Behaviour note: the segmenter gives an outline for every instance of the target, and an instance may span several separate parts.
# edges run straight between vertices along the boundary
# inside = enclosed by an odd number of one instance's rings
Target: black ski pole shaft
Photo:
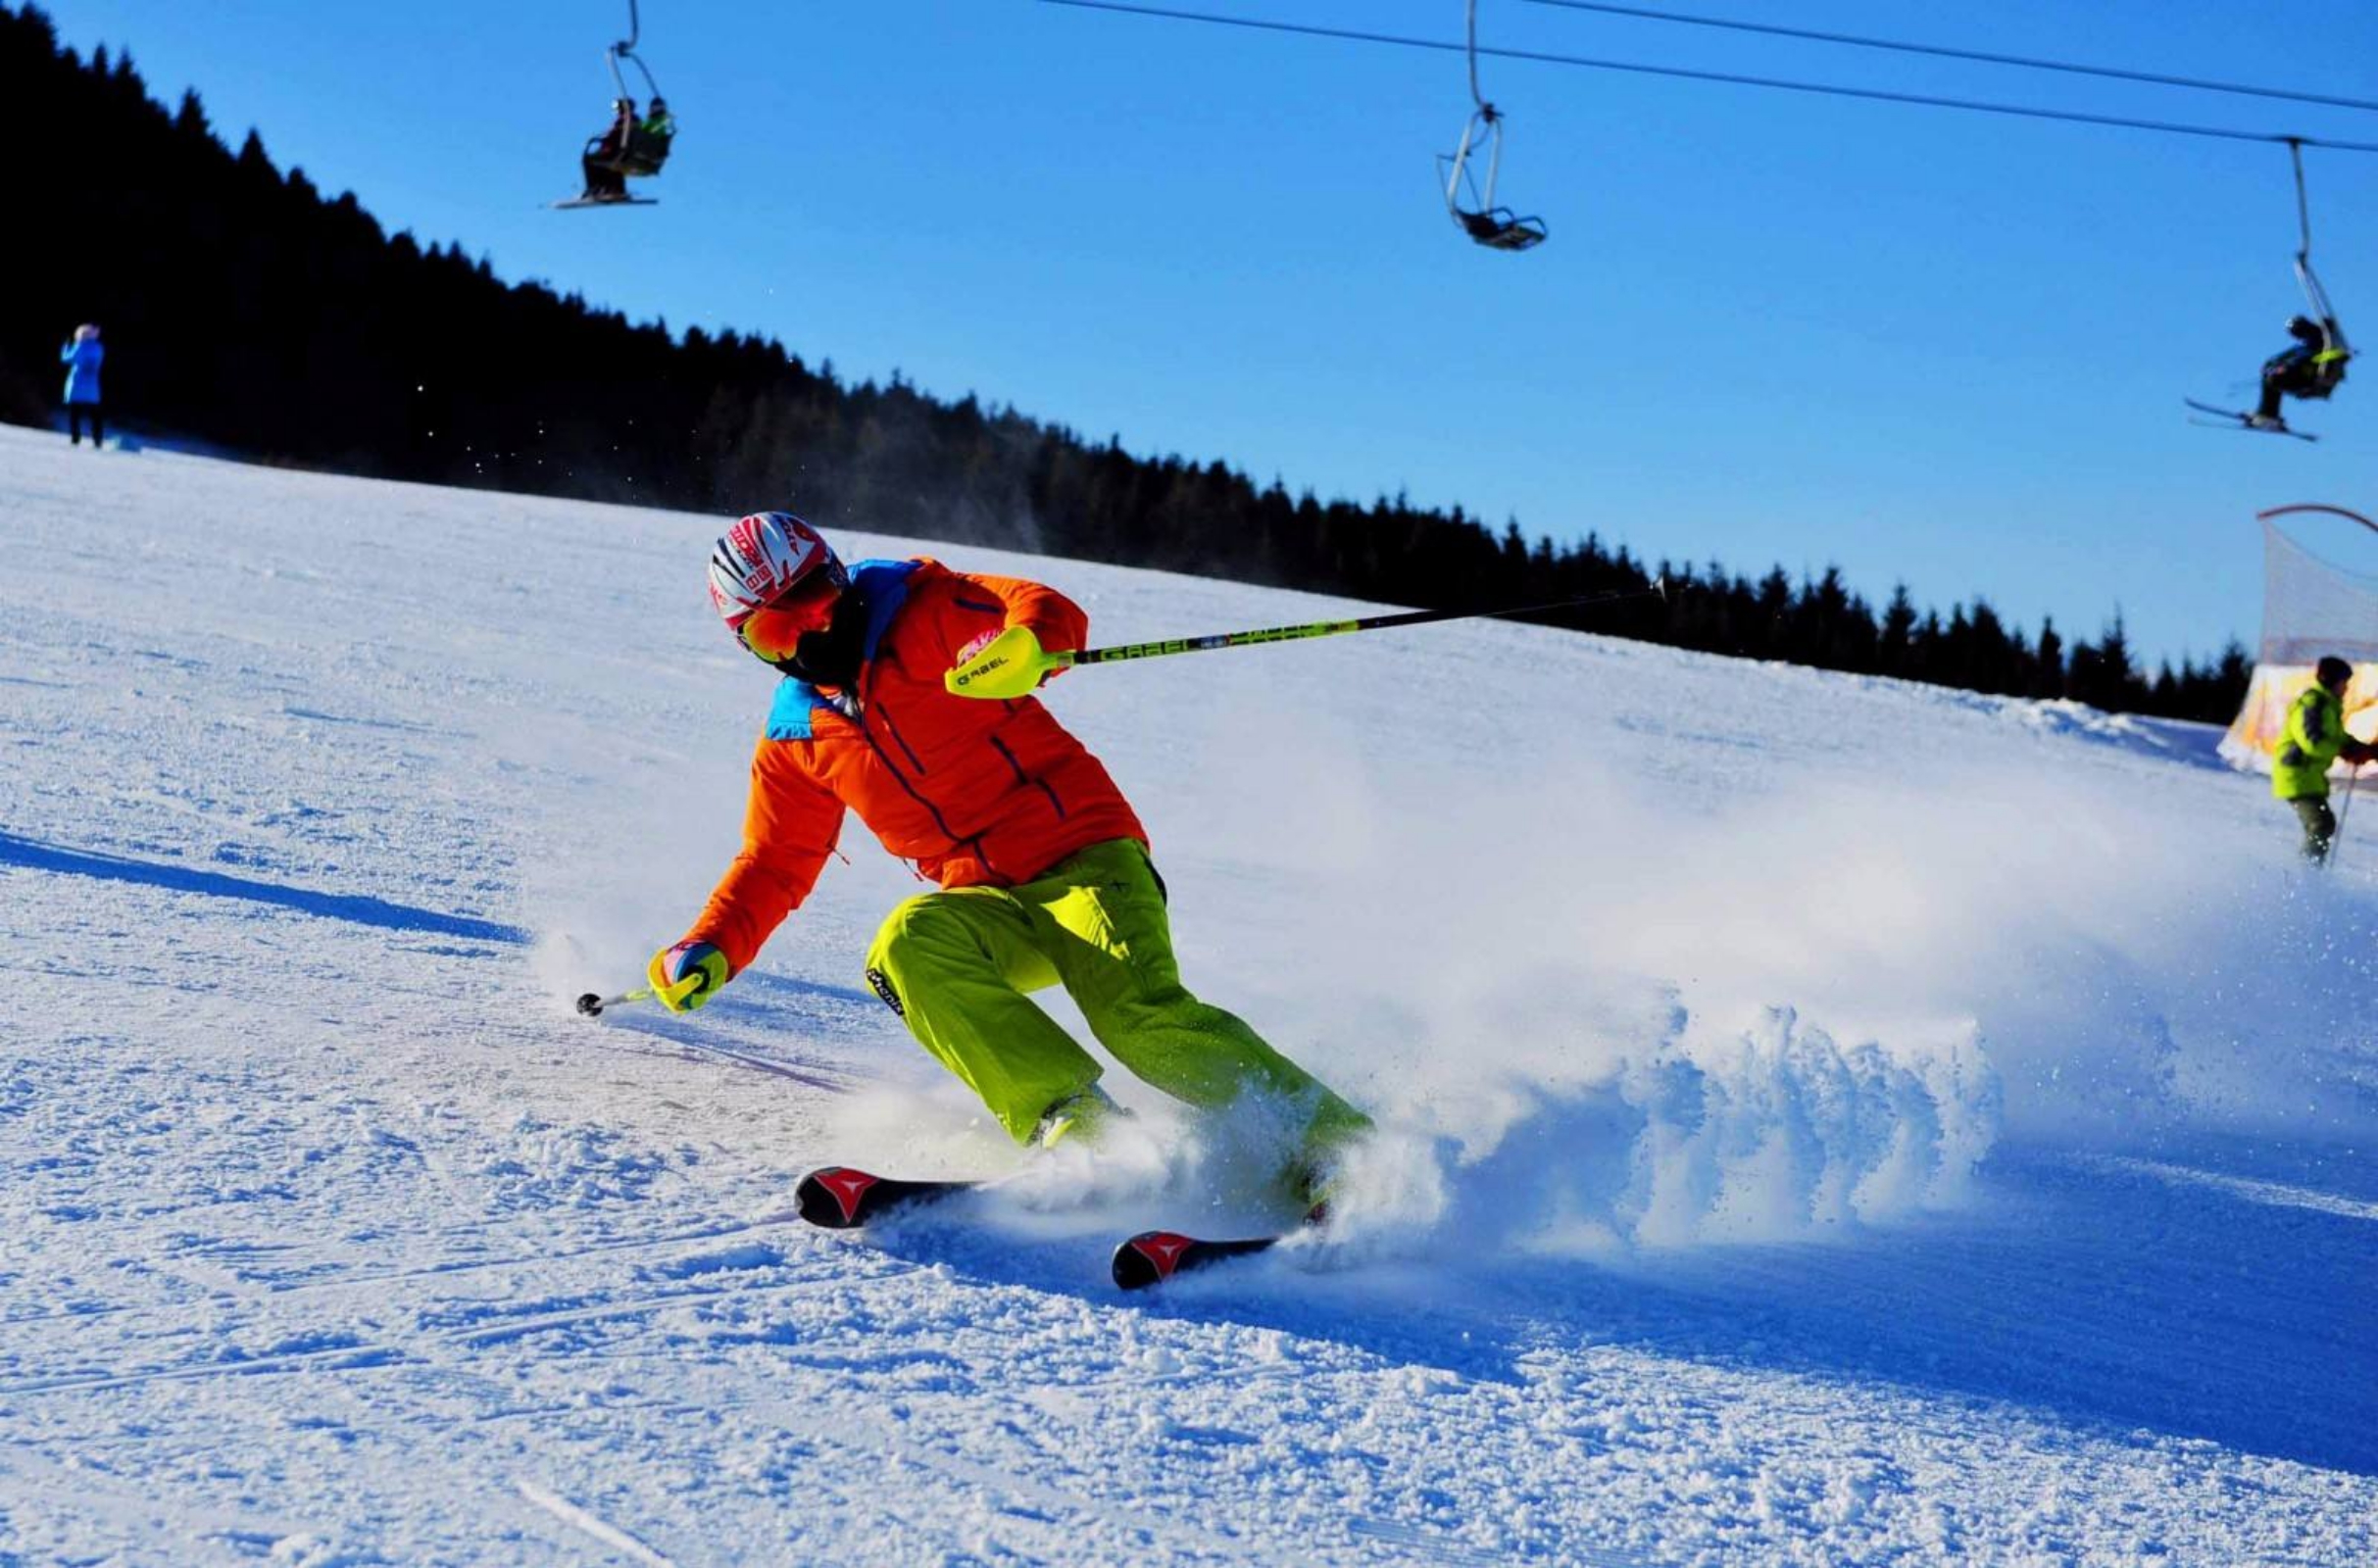
[[[2336,826],[2332,833],[2327,853],[2323,859],[2324,867],[2333,868],[2362,764],[2355,763],[2349,775],[2345,798],[2337,816]]]
[[[1394,627],[1471,618],[1505,618],[1593,607],[1653,596],[1667,597],[1664,578],[1659,578],[1642,588],[1617,590],[1540,604],[1485,610],[1463,609],[1427,610],[1239,631],[1084,650],[1051,658],[1072,665],[1099,663],[1354,633]]]
[[[1051,672],[1083,665],[1148,659],[1203,651],[1307,639],[1440,621],[1519,616],[1579,610],[1657,595],[1666,599],[1665,578],[1655,578],[1644,587],[1611,591],[1539,604],[1484,610],[1449,609],[1405,612],[1084,650],[1042,651],[1016,627],[944,675],[944,687],[954,695],[997,699],[1025,696]],[[1017,636],[1025,639],[1023,646],[1013,645]]]

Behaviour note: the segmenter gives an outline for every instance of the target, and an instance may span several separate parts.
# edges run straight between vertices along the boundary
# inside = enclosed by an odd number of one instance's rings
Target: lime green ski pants
[[[1368,1118],[1274,1050],[1234,1014],[1201,1002],[1182,986],[1172,951],[1164,896],[1142,845],[1121,839],[1091,846],[1023,886],[950,889],[907,900],[889,914],[867,954],[867,979],[928,1052],[970,1087],[1018,1142],[1028,1142],[1044,1112],[1099,1080],[1102,1065],[1025,995],[1061,983],[1115,1060],[1146,1083],[1197,1107],[1218,1107],[1254,1091],[1304,1112],[1306,1150],[1315,1153],[1368,1127]]]

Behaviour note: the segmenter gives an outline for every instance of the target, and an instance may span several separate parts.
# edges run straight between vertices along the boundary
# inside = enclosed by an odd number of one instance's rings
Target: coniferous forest
[[[105,371],[113,422],[216,444],[260,460],[396,478],[721,512],[784,506],[822,525],[1005,547],[1439,609],[1540,603],[1668,580],[1668,596],[1626,599],[1575,620],[1592,630],[1683,647],[2021,696],[2070,697],[2103,709],[2226,722],[2244,696],[2252,661],[2234,642],[2211,664],[2141,669],[2116,614],[2092,642],[2008,626],[1986,602],[1919,611],[1904,586],[1880,608],[1848,589],[1835,569],[1812,579],[1641,558],[1593,537],[1564,545],[1386,497],[1362,505],[1259,485],[1222,463],[1140,457],[971,395],[947,402],[905,382],[847,384],[768,338],[640,323],[533,282],[508,284],[458,248],[386,233],[350,192],[326,197],[299,169],[278,170],[252,129],[235,151],[219,136],[195,92],[171,111],[153,100],[128,56],[63,49],[45,13],[0,5],[0,87],[20,125],[73,128],[72,154],[20,160],[11,204],[36,230],[12,250],[11,286],[0,292],[0,419],[52,422],[59,342],[76,320],[100,320],[120,352]]]

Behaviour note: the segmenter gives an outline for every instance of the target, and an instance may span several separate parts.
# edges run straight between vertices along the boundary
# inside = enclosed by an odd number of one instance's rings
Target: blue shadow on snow
[[[2146,1432],[2362,1475],[2378,1475],[2378,1337],[2369,1330],[2370,1290],[2378,1278],[2378,1213],[2257,1200],[2250,1193],[2114,1169],[2047,1150],[2002,1150],[1984,1168],[1995,1199],[1981,1211],[1876,1229],[1828,1245],[1706,1247],[1606,1275],[1620,1287],[1599,1335],[1672,1354],[1921,1390],[2043,1412],[2119,1444]],[[1547,1309],[1575,1301],[1585,1264],[1516,1260],[1496,1272],[1513,1306],[1530,1298]],[[2192,1164],[2218,1180],[2239,1161],[2208,1148]]]
[[[1801,1376],[2034,1414],[2116,1446],[2155,1434],[2361,1475],[2378,1475],[2378,1343],[2367,1314],[2378,1268],[2378,1208],[2356,1152],[2305,1149],[2275,1162],[2269,1151],[2204,1141],[2180,1161],[2146,1168],[2045,1148],[2004,1148],[1984,1167],[1987,1198],[1973,1210],[1858,1231],[1836,1242],[1699,1246],[1601,1261],[1513,1251],[1488,1236],[1442,1235],[1419,1242],[1419,1254],[1338,1272],[1302,1273],[1286,1259],[1257,1258],[1137,1298],[1119,1298],[1105,1278],[1103,1248],[1020,1233],[993,1208],[985,1226],[921,1224],[915,1240],[893,1226],[875,1240],[884,1251],[951,1264],[974,1278],[1038,1288],[1158,1316],[1270,1328],[1481,1381],[1525,1385],[1528,1352],[1616,1345],[1678,1360]],[[1088,1222],[1111,1240],[1126,1227],[1113,1216]]]
[[[316,892],[188,866],[62,848],[0,832],[0,864],[162,888],[210,897],[238,899],[295,909],[313,915],[381,928],[519,945],[529,941],[527,932],[515,926],[396,904],[375,897]]]

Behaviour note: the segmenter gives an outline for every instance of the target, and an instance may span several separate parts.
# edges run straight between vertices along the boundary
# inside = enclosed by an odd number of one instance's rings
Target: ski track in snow
[[[1147,1136],[860,1238],[810,1232],[787,1214],[792,1175],[837,1158],[926,1174],[1008,1168],[1015,1157],[858,980],[872,923],[916,883],[861,831],[754,971],[698,1017],[570,1015],[576,991],[620,989],[685,922],[731,853],[767,679],[709,619],[698,565],[719,519],[70,448],[0,426],[0,936],[13,987],[0,1067],[0,1563],[2366,1563],[2378,1559],[2378,1045],[2360,1018],[2378,928],[2378,851],[2349,829],[2334,877],[2295,872],[2285,812],[2211,760],[2210,731],[1479,622],[1072,674],[1049,695],[1141,804],[1172,890],[1185,972],[1382,1115],[1380,1144],[1350,1175],[1339,1234],[1127,1298],[1105,1279],[1112,1242],[1148,1223],[1215,1231],[1251,1220],[1228,1173],[1261,1115],[1184,1128],[1124,1082]],[[1053,580],[1090,608],[1102,642],[1310,618],[1331,602],[1138,571],[837,536],[849,556],[920,552]]]

